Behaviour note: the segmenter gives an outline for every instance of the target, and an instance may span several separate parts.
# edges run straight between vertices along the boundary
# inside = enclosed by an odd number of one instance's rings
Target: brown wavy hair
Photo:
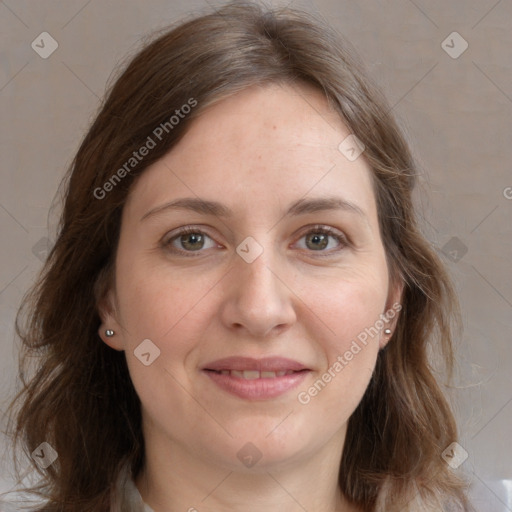
[[[292,8],[269,9],[253,3],[238,2],[188,18],[154,35],[128,63],[110,88],[62,183],[64,202],[56,241],[33,288],[26,293],[16,319],[16,331],[23,343],[20,363],[22,388],[9,409],[14,423],[11,434],[37,472],[39,483],[30,489],[47,502],[38,510],[49,512],[108,511],[113,486],[124,460],[128,462],[135,477],[144,464],[144,441],[142,436],[140,402],[130,379],[124,353],[110,349],[97,334],[101,322],[98,306],[113,283],[114,267],[123,206],[135,180],[145,169],[172,149],[204,108],[251,85],[275,83],[308,83],[321,91],[346,125],[365,144],[364,156],[372,169],[381,232],[391,274],[405,283],[397,328],[387,346],[379,352],[376,367],[364,397],[350,418],[339,474],[339,485],[346,498],[366,512],[401,510],[439,510],[449,502],[452,510],[471,510],[466,496],[467,484],[441,458],[442,451],[458,438],[453,414],[436,380],[428,352],[441,354],[450,379],[454,362],[453,331],[460,314],[451,282],[438,257],[419,229],[411,195],[419,172],[386,100],[368,77],[353,49],[320,17]],[[94,195],[147,139],[149,135],[193,97],[199,105],[164,136],[155,147],[100,200]],[[29,456],[45,440],[58,452],[58,459],[44,471]]]

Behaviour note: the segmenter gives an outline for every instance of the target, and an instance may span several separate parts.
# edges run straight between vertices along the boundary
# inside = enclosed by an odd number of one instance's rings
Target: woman
[[[59,235],[40,279],[26,300],[27,327],[16,326],[25,346],[25,363],[38,354],[40,361],[17,399],[16,434],[43,480],[37,490],[47,502],[40,511],[213,510],[362,511],[469,510],[462,481],[440,455],[458,438],[453,416],[426,358],[429,344],[444,355],[448,371],[452,366],[451,321],[458,311],[451,284],[439,260],[417,228],[411,196],[415,180],[415,163],[386,103],[344,43],[320,21],[288,8],[273,12],[248,3],[238,3],[188,21],[164,33],[135,56],[113,86],[71,165]]]

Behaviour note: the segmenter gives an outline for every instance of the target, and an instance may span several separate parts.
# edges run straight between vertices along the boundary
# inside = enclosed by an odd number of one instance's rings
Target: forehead
[[[339,149],[339,145],[351,132],[342,122],[337,112],[330,109],[324,95],[312,86],[271,84],[263,86],[252,86],[207,107],[191,124],[186,134],[170,152],[146,170],[135,185],[126,207],[143,214],[147,209],[174,198],[195,196],[224,202],[242,216],[245,209],[256,210],[263,216],[262,208],[270,214],[278,215],[278,209],[305,195],[340,195],[360,205],[370,216],[375,213],[371,171],[363,156],[350,162]],[[275,211],[269,203],[275,203]]]

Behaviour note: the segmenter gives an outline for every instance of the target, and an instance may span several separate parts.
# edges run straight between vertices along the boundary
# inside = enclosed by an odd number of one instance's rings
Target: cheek
[[[206,303],[204,295],[210,284],[206,278],[198,282],[178,276],[177,272],[171,276],[160,270],[142,272],[136,269],[135,264],[131,273],[126,273],[118,283],[119,304],[123,321],[125,350],[129,371],[134,385],[143,403],[148,407],[156,406],[156,411],[165,403],[174,410],[182,403],[174,397],[181,397],[182,391],[178,383],[185,383],[187,379],[184,365],[194,347],[192,340],[198,340],[203,330],[203,325],[207,318],[204,308]],[[148,339],[156,348],[149,344],[150,361],[153,360],[152,350],[158,356],[147,366],[136,356],[149,351],[140,352],[141,342]]]
[[[188,329],[194,329],[208,300],[207,293],[212,291],[218,281],[206,275],[199,277],[193,276],[190,271],[176,271],[171,273],[167,269],[141,265],[139,271],[134,264],[132,270],[127,271],[125,278],[119,278],[118,290],[121,313],[123,324],[128,333],[130,345],[145,338],[163,341],[173,337],[179,346],[179,340],[188,337],[183,334]]]
[[[302,278],[299,285],[300,289],[299,295],[312,312],[311,318],[317,317],[314,324],[318,331],[327,333],[328,345],[339,353],[343,353],[350,345],[351,340],[372,327],[384,312],[387,296],[387,272],[385,268],[381,271],[379,267],[375,266],[367,269],[353,270],[337,277],[331,276],[321,279],[314,279]]]
[[[182,385],[187,387],[188,378],[185,371],[185,363],[194,347],[193,340],[198,340],[203,329],[201,322],[206,320],[203,300],[206,291],[204,287],[210,285],[207,279],[192,280],[182,276],[176,271],[172,276],[164,270],[147,267],[145,271],[137,270],[134,265],[133,271],[118,283],[120,306],[126,333],[125,343],[127,362],[132,381],[144,407],[155,421],[169,421],[166,410],[185,418],[187,411],[193,409],[194,403],[183,390]],[[147,367],[135,354],[142,341],[148,339],[157,347],[158,356]],[[150,346],[149,352],[155,349]]]
[[[384,274],[367,272],[348,280],[339,280],[328,287],[311,286],[307,292],[305,286],[303,293],[307,298],[312,312],[309,316],[309,338],[316,341],[317,347],[323,358],[323,365],[316,378],[313,386],[302,390],[305,394],[301,403],[308,402],[326,418],[339,420],[350,416],[362,397],[371,378],[378,353],[382,326],[381,316],[384,312],[387,292],[387,281]]]

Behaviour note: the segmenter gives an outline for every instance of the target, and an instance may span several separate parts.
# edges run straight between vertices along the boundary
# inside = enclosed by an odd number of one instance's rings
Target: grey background
[[[461,432],[460,442],[470,456],[458,470],[474,482],[472,491],[478,510],[512,511],[512,444],[509,440],[512,422],[512,391],[510,366],[512,362],[512,229],[512,128],[512,1],[508,0],[413,0],[310,0],[291,3],[322,15],[353,43],[372,76],[382,86],[409,140],[423,173],[417,200],[424,219],[425,233],[443,256],[456,283],[462,305],[465,332],[459,344],[455,388],[449,391]],[[4,411],[16,388],[17,342],[14,338],[13,321],[19,302],[41,268],[46,239],[55,239],[56,213],[48,214],[57,187],[97,109],[109,77],[121,59],[138,51],[140,38],[190,12],[222,4],[214,1],[114,0],[22,1],[0,0],[0,104],[1,108],[0,223],[2,233],[0,259],[0,411]],[[44,60],[31,48],[31,43],[46,30],[60,45],[51,56]],[[456,30],[470,45],[458,58],[450,57],[441,44]],[[0,468],[0,492],[9,488],[11,466],[6,460]],[[2,455],[10,443],[3,438],[0,445]],[[458,42],[449,38],[445,45],[461,48]],[[276,6],[290,2],[266,2]]]

